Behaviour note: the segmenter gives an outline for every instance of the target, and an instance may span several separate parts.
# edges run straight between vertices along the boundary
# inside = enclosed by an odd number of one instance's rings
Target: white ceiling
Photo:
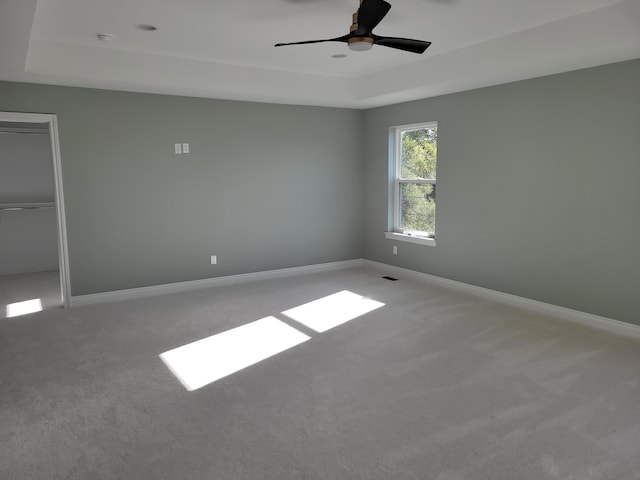
[[[274,43],[336,37],[347,34],[358,0],[3,0],[0,4],[0,80],[18,81],[266,102],[367,108],[636,58],[640,58],[640,0],[391,0],[392,9],[375,30],[378,35],[408,37],[434,42],[422,56],[378,46],[367,52],[350,52],[342,42],[273,48]],[[155,32],[142,32],[133,26],[142,23],[158,26]],[[113,34],[112,42],[99,42],[96,33]],[[346,59],[331,58],[338,53],[347,54]]]

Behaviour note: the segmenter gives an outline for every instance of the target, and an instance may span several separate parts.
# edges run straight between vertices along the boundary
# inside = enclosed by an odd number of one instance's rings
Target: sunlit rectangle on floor
[[[9,318],[23,315],[40,311],[43,309],[41,299],[37,298],[38,299],[33,299],[14,303],[6,305],[6,317]]]
[[[384,303],[363,297],[350,291],[345,290],[282,312],[286,316],[318,332],[323,332],[384,306]]]
[[[189,391],[195,390],[308,340],[310,337],[274,317],[270,316],[162,353],[160,357],[172,372]]]

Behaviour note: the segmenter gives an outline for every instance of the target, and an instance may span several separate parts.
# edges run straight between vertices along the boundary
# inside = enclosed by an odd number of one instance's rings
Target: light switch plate
[[[174,146],[175,150],[174,149],[175,154],[181,154],[182,152],[182,144],[178,143],[177,142]]]
[[[183,143],[182,146],[182,151],[185,155],[186,154],[190,153],[189,148],[189,144],[187,143]]]

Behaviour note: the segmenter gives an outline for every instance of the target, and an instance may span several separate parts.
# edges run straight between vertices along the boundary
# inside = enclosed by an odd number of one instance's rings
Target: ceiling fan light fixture
[[[348,46],[350,50],[355,51],[365,51],[370,50],[373,46],[373,39],[369,37],[353,37],[348,40]]]
[[[350,50],[355,51],[366,51],[372,49],[374,44],[395,49],[418,54],[422,54],[430,46],[431,42],[413,39],[397,37],[385,37],[373,34],[373,30],[390,10],[391,6],[386,0],[360,0],[360,7],[352,16],[352,22],[349,33],[340,37],[284,43],[276,43],[275,47],[294,45],[314,44],[328,42],[338,42],[347,43]]]

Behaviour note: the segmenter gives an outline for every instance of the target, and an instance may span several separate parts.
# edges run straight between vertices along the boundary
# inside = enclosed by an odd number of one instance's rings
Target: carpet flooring
[[[640,343],[412,280],[389,281],[381,278],[385,272],[356,268],[107,304],[49,311],[0,320],[0,479],[25,480],[162,480],[355,479],[514,480],[576,479],[622,480],[640,478]],[[307,340],[190,392],[160,357],[164,353],[242,327],[268,317],[299,332]],[[326,311],[311,323],[293,319],[282,312],[346,291],[376,302],[377,307],[348,321],[342,311]],[[268,334],[231,347],[227,353],[235,359],[245,348],[254,353],[269,342]],[[201,349],[198,366],[206,375],[209,367]],[[216,363],[226,363],[219,351]]]
[[[7,317],[7,305],[28,301],[35,299],[39,299],[43,310],[45,310],[62,307],[60,279],[59,271],[48,271],[46,272],[40,272],[23,274],[5,275],[0,275],[0,319]]]

